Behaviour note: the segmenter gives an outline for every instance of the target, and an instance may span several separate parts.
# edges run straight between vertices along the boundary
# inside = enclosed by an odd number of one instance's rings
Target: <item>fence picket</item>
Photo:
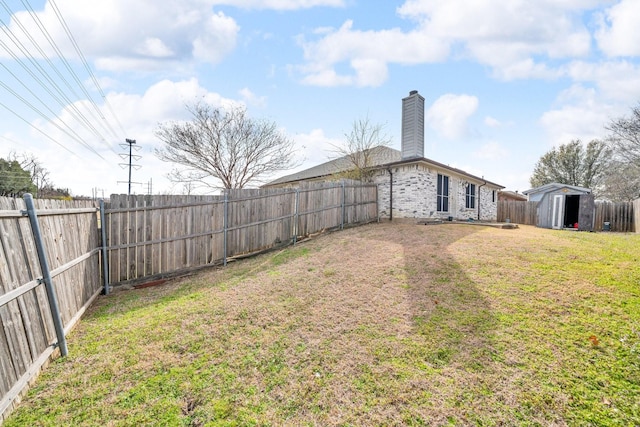
[[[39,200],[33,200],[35,209],[38,213],[38,221],[51,271],[57,271],[52,278],[60,308],[60,314],[66,331],[70,330],[86,307],[98,294],[102,288],[99,251],[100,240],[96,205],[92,202],[70,202]],[[0,307],[0,420],[7,415],[33,378],[51,355],[56,337],[48,298],[43,285],[36,285],[32,289],[19,296],[6,299]],[[22,213],[25,209],[24,201],[20,199],[0,198],[0,296],[29,283],[36,283],[42,276],[30,221]]]
[[[636,218],[635,212],[640,212],[640,199],[633,202],[617,202],[595,201],[594,231],[602,231],[605,222],[610,222],[610,231],[623,232],[629,232],[640,231],[640,219]],[[497,222],[505,222],[508,218],[510,222],[526,225],[537,225],[537,202],[519,201],[498,201]]]
[[[196,268],[223,262],[225,255],[224,244],[224,204],[221,196],[158,196],[147,199],[147,210],[151,209],[151,214],[137,216],[141,222],[146,217],[149,223],[144,224],[145,232],[129,232],[139,226],[121,219],[135,217],[140,208],[133,199],[115,195],[111,197],[112,203],[107,209],[110,233],[118,241],[108,240],[110,258],[124,264],[131,261],[122,258],[121,253],[137,254],[136,269],[113,268],[111,280],[113,284],[137,280],[150,276],[160,276],[189,268]],[[307,186],[297,190],[237,190],[229,191],[226,253],[228,257],[239,256],[295,241],[293,231],[301,237],[322,231],[339,228],[342,223],[351,224],[377,220],[377,186],[346,183]],[[141,256],[144,252],[137,248],[153,247],[151,257]],[[124,250],[119,246],[126,243],[128,247]],[[344,214],[341,208],[344,196]]]

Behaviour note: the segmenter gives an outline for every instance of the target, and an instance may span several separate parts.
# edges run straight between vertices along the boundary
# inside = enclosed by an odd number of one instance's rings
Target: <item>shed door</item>
[[[553,195],[552,218],[552,229],[562,229],[564,220],[564,195]]]
[[[579,230],[589,231],[593,231],[593,227],[595,219],[595,205],[594,198],[593,194],[584,194],[580,195],[579,210]]]

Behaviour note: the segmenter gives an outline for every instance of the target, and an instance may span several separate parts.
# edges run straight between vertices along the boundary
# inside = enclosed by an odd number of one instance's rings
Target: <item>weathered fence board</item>
[[[142,196],[112,195],[106,211],[106,221],[107,239],[109,247],[109,274],[111,282],[118,283],[150,276],[160,275],[194,266],[204,265],[218,255],[212,242],[218,240],[215,235],[221,232],[222,220],[219,212],[222,208],[223,202],[220,196]]]
[[[339,184],[333,183],[298,189],[258,190],[229,190],[225,196],[142,196],[112,195],[106,214],[106,227],[108,236],[110,279],[114,284],[138,280],[147,277],[167,275],[175,272],[224,262],[229,257],[239,256],[294,242],[300,237],[326,230],[339,228],[345,225],[377,220],[377,189],[375,185]]]
[[[507,222],[526,225],[537,225],[537,202],[519,201],[514,201],[509,200],[505,201],[498,201],[497,214],[497,222]]]
[[[102,288],[100,257],[101,238],[100,227],[104,228],[108,246],[108,274],[113,284],[219,263],[231,256],[238,256],[294,242],[300,237],[353,224],[377,220],[377,190],[374,185],[362,186],[343,183],[303,188],[299,190],[254,190],[232,191],[225,196],[113,196],[106,212],[104,223],[99,224],[96,205],[90,202],[34,201],[65,334],[73,326]],[[27,385],[53,353],[57,338],[47,294],[40,283],[42,275],[30,223],[24,214],[25,206],[22,199],[0,198],[0,417],[8,413]]]
[[[635,227],[634,209],[633,202],[619,202],[615,203],[609,202],[596,202],[596,206],[595,225],[594,229],[598,231],[602,230],[605,222],[609,222],[611,231],[624,232],[633,232],[637,230]]]
[[[0,306],[0,419],[8,413],[31,379],[37,373],[53,352],[53,345],[57,340],[48,299],[44,288],[38,281],[42,275],[29,219],[25,215],[25,205],[23,199],[0,198],[0,296],[3,302]],[[93,203],[80,201],[68,202],[45,200],[34,200],[43,239],[63,323],[67,332],[75,323],[80,315],[102,288],[98,248],[101,244],[97,219],[97,211]]]
[[[640,212],[640,200],[635,202],[636,210],[633,202],[617,202],[595,201],[594,231],[603,231],[605,221],[609,223],[610,231],[621,232],[629,232],[640,231],[637,221],[635,212]],[[537,225],[538,221],[537,216],[537,202],[519,201],[498,201],[497,222],[505,222],[508,220],[513,223],[528,225]]]

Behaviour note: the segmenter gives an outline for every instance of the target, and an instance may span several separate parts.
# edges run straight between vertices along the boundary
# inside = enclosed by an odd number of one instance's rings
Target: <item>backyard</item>
[[[422,225],[408,222],[374,224],[319,236],[280,251],[271,252],[154,287],[118,291],[98,299],[68,339],[69,356],[51,363],[4,425],[172,425],[181,426],[312,425],[559,425],[640,425],[640,235],[545,230],[527,226],[512,231],[464,224]]]

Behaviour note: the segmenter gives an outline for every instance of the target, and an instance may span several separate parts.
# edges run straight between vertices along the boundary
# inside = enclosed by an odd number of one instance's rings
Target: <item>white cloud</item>
[[[450,139],[456,139],[466,135],[470,132],[467,121],[477,110],[479,103],[478,98],[474,96],[462,95],[446,94],[437,99],[428,110],[426,114],[426,120],[431,127],[444,137]]]
[[[333,157],[332,152],[335,146],[338,146],[343,142],[339,139],[334,139],[326,136],[322,129],[313,129],[308,133],[296,134],[293,138],[297,148],[297,160],[300,164],[296,169],[289,171],[285,171],[279,175],[281,176],[285,175],[306,169],[328,161]]]
[[[153,0],[140,0],[133,2],[125,0],[115,0],[107,2],[87,2],[83,0],[59,0],[56,4],[85,56],[94,59],[97,66],[112,70],[152,70],[158,68],[153,62],[172,62],[186,64],[192,61],[217,63],[235,47],[239,27],[235,21],[221,12],[214,12],[211,7],[212,1],[188,0],[177,2],[164,2],[160,8]],[[29,51],[35,52],[35,48],[16,23],[16,18],[49,56],[58,57],[28,12],[18,12],[13,17],[8,29],[23,42]],[[62,52],[69,58],[78,57],[52,7],[47,4],[43,11],[37,12],[37,16]],[[2,34],[0,38],[6,40],[6,35]]]
[[[263,9],[286,10],[293,10],[317,7],[345,7],[345,0],[214,0],[211,2],[215,5],[226,5],[249,9]]]
[[[486,116],[484,120],[485,125],[486,125],[489,127],[495,128],[500,127],[502,126],[502,122],[501,122],[497,119],[494,118],[490,116]]]
[[[498,78],[505,80],[528,79],[554,79],[559,77],[562,75],[562,71],[558,69],[553,69],[542,63],[537,63],[531,58],[522,59],[496,67],[493,71],[493,75]]]
[[[490,142],[485,144],[473,153],[474,157],[486,160],[498,160],[504,158],[508,155],[508,151],[504,148],[497,142]]]
[[[584,56],[590,52],[590,34],[578,17],[580,13],[588,8],[585,2],[560,2],[553,0],[542,0],[534,2],[526,0],[512,0],[507,2],[500,0],[452,0],[445,2],[437,0],[409,0],[397,10],[400,15],[420,22],[425,33],[432,37],[462,44],[466,53],[480,62],[497,67],[502,67],[519,62],[534,55],[542,55],[553,58]]]
[[[169,47],[164,44],[160,39],[154,37],[152,38],[148,38],[143,41],[142,45],[134,49],[134,52],[143,56],[163,58],[164,57],[171,57],[174,53]]]
[[[571,58],[587,57],[591,52],[591,34],[583,22],[583,15],[604,1],[544,0],[533,2],[526,0],[448,0],[408,0],[396,10],[400,17],[415,22],[415,28],[406,32],[397,28],[368,31],[356,30],[352,21],[347,21],[338,29],[319,28],[315,33],[320,38],[312,41],[300,38],[304,52],[306,63],[299,68],[306,83],[328,86],[341,85],[378,86],[387,79],[388,64],[412,64],[440,62],[448,59],[452,52],[456,57],[471,59],[492,68],[494,76],[507,80],[534,78],[552,79],[560,76],[560,71],[545,62]],[[335,69],[341,64],[348,64],[354,71],[350,74],[339,73]]]
[[[319,86],[329,87],[350,85],[353,81],[353,78],[348,76],[340,76],[332,69],[323,69],[325,70],[320,70],[309,75],[308,75],[302,79],[301,83],[310,85]]]
[[[606,54],[610,56],[635,56],[640,55],[640,26],[638,22],[638,17],[640,17],[640,3],[636,0],[621,0],[621,1],[605,11],[601,17],[600,27],[596,34],[596,39],[601,50]]]
[[[236,36],[239,31],[239,27],[233,19],[226,16],[220,12],[210,17],[202,26],[206,30],[197,35],[192,43],[193,47],[193,57],[204,62],[217,63],[235,47],[236,40]]]
[[[239,91],[239,93],[242,99],[249,105],[250,105],[262,108],[266,107],[267,102],[267,98],[263,96],[261,98],[255,94],[248,88],[244,88]]]
[[[412,64],[444,60],[448,53],[448,46],[417,31],[405,33],[398,29],[375,31],[367,31],[353,30],[353,21],[346,21],[338,30],[323,28],[321,40],[310,42],[301,36],[298,41],[302,45],[307,63],[298,68],[306,76],[302,79],[305,83],[332,86],[351,84],[359,86],[380,86],[387,78],[387,67],[389,63]],[[348,62],[354,72],[348,75],[337,74],[334,67],[343,62]]]
[[[562,106],[546,112],[540,118],[541,124],[548,134],[552,145],[565,144],[576,139],[586,141],[603,138],[606,133],[604,126],[611,118],[616,116],[616,108],[599,99],[595,90],[577,84],[559,94],[558,101]]]
[[[626,61],[613,61],[596,63],[592,63],[581,61],[575,61],[565,66],[565,73],[575,81],[580,82],[588,82],[595,83],[600,90],[601,95],[608,101],[616,101],[626,103],[632,103],[640,99],[640,66]]]

